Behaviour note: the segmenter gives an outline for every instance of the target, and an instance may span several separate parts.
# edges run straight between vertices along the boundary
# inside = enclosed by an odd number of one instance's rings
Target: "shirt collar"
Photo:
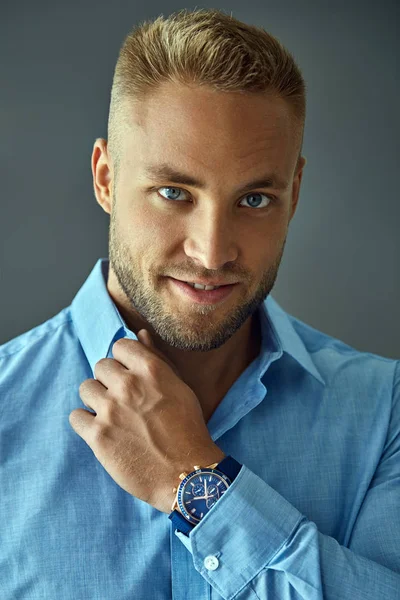
[[[71,304],[71,313],[76,332],[93,373],[95,365],[99,360],[108,356],[114,342],[121,337],[127,337],[137,340],[136,335],[129,329],[108,292],[107,287],[109,258],[99,258],[87,279],[77,293]],[[269,294],[260,307],[260,319],[263,340],[261,352],[266,355],[261,357],[259,367],[263,374],[266,369],[266,365],[270,363],[270,353],[280,357],[284,351],[291,356],[305,369],[325,386],[325,382],[315,365],[303,342],[294,328],[289,316]]]

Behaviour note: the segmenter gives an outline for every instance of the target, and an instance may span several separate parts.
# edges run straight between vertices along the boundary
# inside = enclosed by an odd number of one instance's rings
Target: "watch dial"
[[[193,523],[198,523],[213,506],[229,487],[230,480],[223,474],[211,469],[209,471],[202,469],[182,482],[182,488],[178,496],[178,504],[184,516]]]

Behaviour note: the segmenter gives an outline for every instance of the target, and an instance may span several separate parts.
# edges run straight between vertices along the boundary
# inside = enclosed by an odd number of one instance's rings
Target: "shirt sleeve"
[[[385,445],[377,468],[354,525],[348,547],[340,545],[335,538],[320,533],[315,523],[302,514],[280,494],[244,465],[232,484],[212,509],[190,533],[189,537],[175,530],[175,533],[193,556],[194,567],[225,600],[266,600],[274,597],[283,600],[391,600],[400,600],[400,377],[399,360],[395,377],[391,419]]]

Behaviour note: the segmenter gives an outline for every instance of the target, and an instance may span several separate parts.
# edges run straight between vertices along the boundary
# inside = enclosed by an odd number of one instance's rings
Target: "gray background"
[[[182,5],[173,3],[91,0],[56,3],[48,1],[22,2],[0,0],[0,168],[1,184],[0,257],[0,344],[45,321],[70,303],[99,257],[108,256],[108,217],[94,200],[90,163],[91,151],[95,137],[105,137],[110,89],[114,66],[122,40],[135,23],[183,8],[213,7],[223,9],[242,21],[261,26],[279,38],[294,55],[301,68],[308,86],[308,104],[303,155],[307,158],[297,213],[292,221],[278,279],[272,294],[288,313],[358,349],[393,358],[400,358],[400,290],[398,262],[400,254],[399,218],[400,208],[397,180],[399,152],[399,5],[395,0],[383,2],[300,2],[293,0]]]

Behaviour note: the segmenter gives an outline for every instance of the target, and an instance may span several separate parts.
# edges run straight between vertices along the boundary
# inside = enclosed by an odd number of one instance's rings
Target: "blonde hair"
[[[153,21],[144,21],[132,29],[125,39],[120,50],[114,73],[108,123],[108,147],[116,170],[119,163],[119,137],[125,124],[125,100],[140,101],[165,82],[205,85],[224,92],[258,93],[263,92],[286,100],[291,109],[300,142],[299,161],[302,148],[306,107],[306,96],[305,83],[300,70],[293,57],[277,39],[262,28],[244,23],[218,9],[202,9],[191,11],[183,9],[164,18],[162,14]]]

